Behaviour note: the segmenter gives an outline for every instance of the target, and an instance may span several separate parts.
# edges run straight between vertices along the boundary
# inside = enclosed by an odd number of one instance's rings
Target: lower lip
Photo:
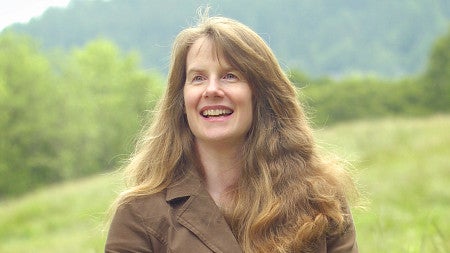
[[[205,117],[201,116],[203,119],[209,122],[222,122],[227,120],[232,117],[233,114],[230,114],[230,115],[214,117]]]

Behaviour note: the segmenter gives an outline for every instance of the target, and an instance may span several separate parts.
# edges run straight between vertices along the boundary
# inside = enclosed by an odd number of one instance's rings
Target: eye
[[[200,82],[204,80],[204,77],[200,75],[196,75],[192,78],[192,82]]]
[[[231,73],[227,73],[223,78],[229,80],[237,80],[238,78],[235,74]]]

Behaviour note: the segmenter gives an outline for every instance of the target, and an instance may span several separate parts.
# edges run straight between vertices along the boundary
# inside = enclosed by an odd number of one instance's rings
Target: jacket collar
[[[170,204],[178,201],[176,200],[184,200],[184,203],[178,207],[174,207],[176,210],[176,218],[179,223],[188,229],[193,233],[208,247],[214,252],[242,252],[238,243],[221,212],[204,187],[197,170],[189,170],[182,179],[174,183],[167,188],[166,195],[166,201]]]
[[[198,173],[196,170],[189,170],[181,179],[174,182],[167,188],[166,195],[166,201],[170,203],[171,202],[177,199],[188,197],[195,195],[198,195],[199,191],[200,191],[202,186],[202,182]]]

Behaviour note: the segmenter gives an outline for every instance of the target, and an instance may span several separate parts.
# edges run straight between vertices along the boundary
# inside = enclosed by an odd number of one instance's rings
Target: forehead
[[[186,60],[187,70],[194,65],[196,65],[207,62],[216,62],[220,65],[227,68],[231,67],[228,61],[220,48],[211,38],[201,37],[194,42],[190,47],[188,51]]]

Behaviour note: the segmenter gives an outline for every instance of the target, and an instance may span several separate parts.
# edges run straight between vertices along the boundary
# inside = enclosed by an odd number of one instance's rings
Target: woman
[[[243,24],[227,18],[203,18],[196,27],[185,29],[177,37],[174,43],[167,88],[150,127],[144,135],[126,169],[126,174],[129,178],[129,187],[118,199],[106,244],[105,252],[357,252],[354,226],[346,201],[346,186],[351,181],[346,173],[335,164],[327,163],[318,153],[308,123],[293,86],[284,74],[271,50],[257,34]]]

